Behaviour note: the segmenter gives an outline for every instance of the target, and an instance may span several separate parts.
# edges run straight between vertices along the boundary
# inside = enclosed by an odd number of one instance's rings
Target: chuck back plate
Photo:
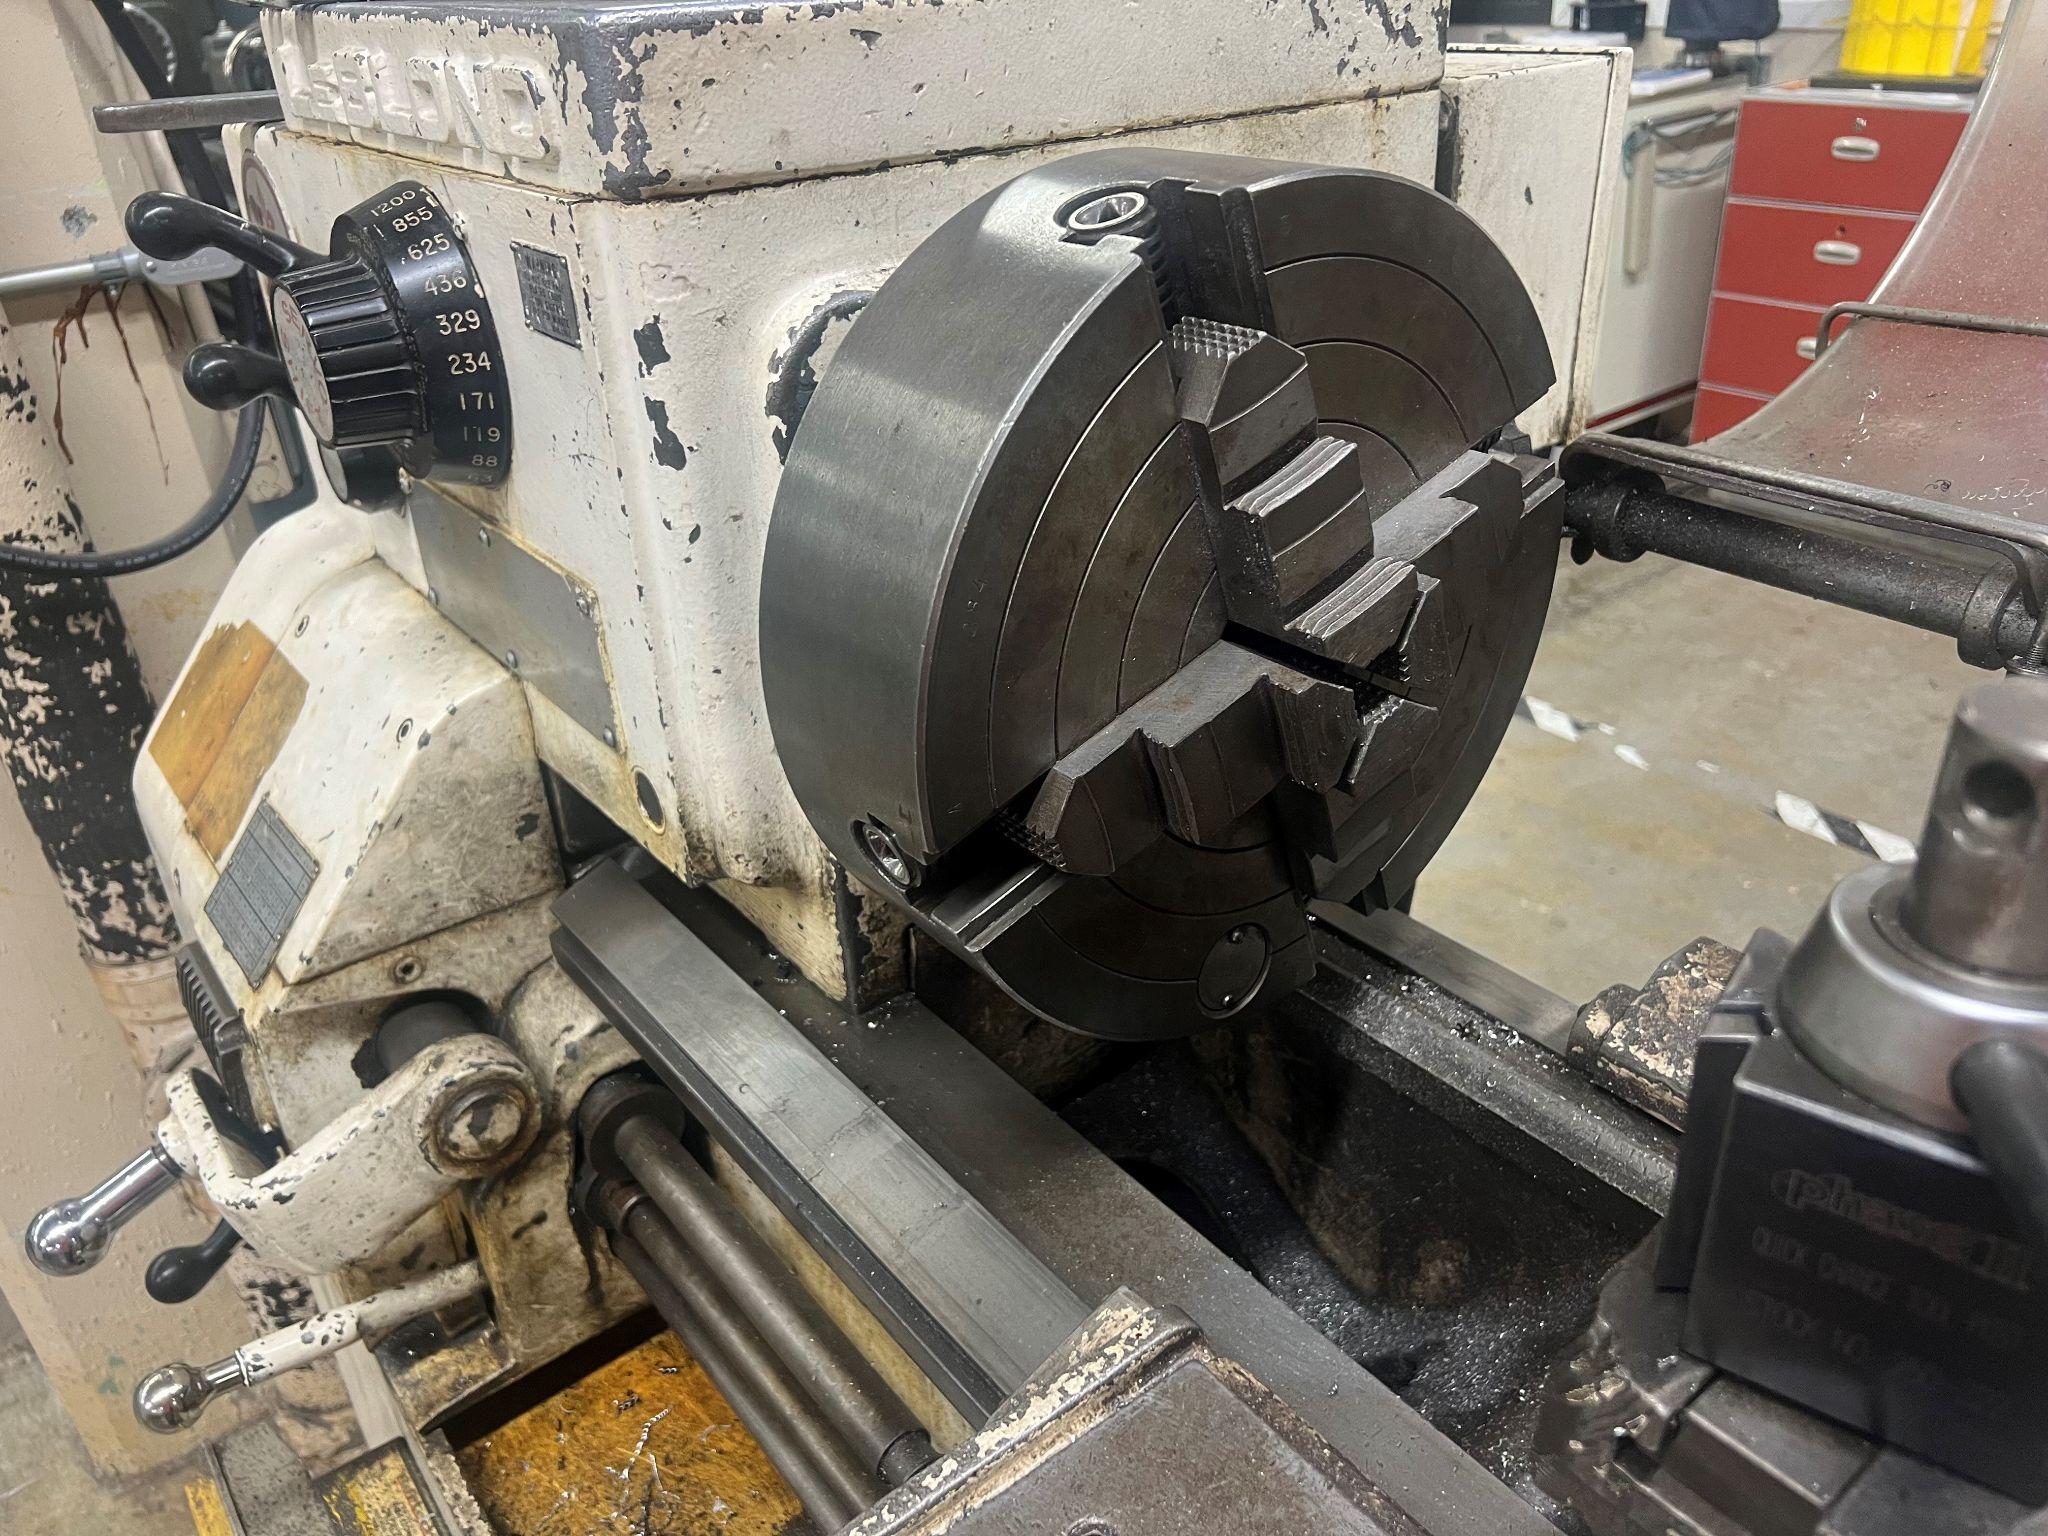
[[[1180,1034],[1292,990],[1313,972],[1304,903],[1312,896],[1385,902],[1405,892],[1468,798],[1507,724],[1547,606],[1558,529],[1547,468],[1480,450],[1554,378],[1534,307],[1506,259],[1469,217],[1425,187],[1381,174],[1149,149],[1117,149],[1062,159],[1003,185],[943,224],[885,283],[842,343],[794,438],[768,536],[761,607],[764,690],[779,754],[802,806],[835,857],[1030,1008],[1069,1027],[1121,1039]]]

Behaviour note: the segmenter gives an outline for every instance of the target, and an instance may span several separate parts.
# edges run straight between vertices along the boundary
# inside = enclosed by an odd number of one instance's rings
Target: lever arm
[[[327,258],[320,254],[244,221],[210,204],[177,194],[153,192],[140,195],[130,203],[124,220],[130,241],[145,255],[165,260],[184,259],[207,247],[229,252],[260,272],[273,278]]]
[[[28,1258],[43,1273],[58,1277],[74,1276],[94,1267],[104,1255],[115,1232],[178,1181],[180,1166],[155,1140],[140,1154],[84,1196],[60,1200],[37,1214],[26,1231],[24,1244]]]
[[[194,1298],[221,1269],[241,1242],[240,1234],[226,1221],[222,1219],[200,1243],[168,1248],[157,1254],[145,1271],[145,1289],[152,1299],[164,1304],[179,1304]]]

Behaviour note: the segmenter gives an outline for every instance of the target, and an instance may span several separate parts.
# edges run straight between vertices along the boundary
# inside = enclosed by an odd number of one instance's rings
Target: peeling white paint
[[[167,1084],[169,1112],[158,1131],[159,1143],[180,1168],[196,1176],[208,1196],[263,1261],[296,1274],[320,1275],[370,1257],[462,1182],[503,1167],[523,1151],[538,1127],[538,1095],[526,1066],[506,1043],[480,1032],[431,1045],[267,1170],[256,1168],[250,1154],[226,1140],[214,1123],[189,1073]],[[490,1158],[472,1163],[452,1160],[442,1130],[446,1113],[476,1090],[499,1089],[523,1105],[521,1132]]]

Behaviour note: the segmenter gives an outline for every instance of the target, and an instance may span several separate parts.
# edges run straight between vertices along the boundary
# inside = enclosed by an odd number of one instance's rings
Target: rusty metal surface
[[[1644,988],[1619,985],[1604,990],[1579,1011],[1567,1043],[1567,1060],[1601,1088],[1677,1130],[1683,1130],[1698,1037],[1741,957],[1738,952],[1710,938],[1697,938],[1658,967]]]
[[[806,1529],[802,1510],[709,1379],[671,1333],[662,1332],[598,1368],[454,1454],[471,1492],[500,1536],[711,1536],[773,1536]]]

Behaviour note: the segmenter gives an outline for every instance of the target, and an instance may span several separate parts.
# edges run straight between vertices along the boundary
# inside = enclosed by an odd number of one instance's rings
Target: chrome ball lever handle
[[[24,1245],[29,1260],[44,1274],[65,1278],[88,1271],[103,1257],[115,1232],[176,1182],[180,1175],[179,1167],[154,1140],[147,1149],[85,1195],[61,1200],[37,1213],[26,1230]]]

